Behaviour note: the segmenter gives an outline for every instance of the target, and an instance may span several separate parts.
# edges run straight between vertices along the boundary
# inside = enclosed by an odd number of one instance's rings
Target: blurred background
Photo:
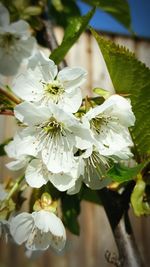
[[[81,208],[81,214],[79,218],[80,226],[81,228],[79,237],[73,235],[68,232],[68,239],[66,249],[62,254],[58,255],[54,252],[50,250],[41,255],[35,255],[32,259],[28,259],[24,254],[24,248],[11,244],[6,245],[4,240],[0,244],[0,267],[74,267],[78,266],[93,267],[108,267],[112,265],[106,261],[105,254],[107,250],[117,255],[117,251],[111,230],[105,214],[102,208],[95,204],[83,201]],[[128,0],[130,5],[133,28],[136,36],[133,38],[127,30],[107,14],[101,11],[97,11],[91,21],[91,25],[107,38],[112,40],[116,43],[125,46],[135,53],[137,58],[138,58],[148,66],[150,67],[150,8],[150,1],[146,0]],[[88,31],[83,34],[75,45],[71,49],[67,55],[66,59],[69,66],[83,66],[88,72],[88,79],[86,83],[83,87],[83,95],[91,95],[91,88],[99,86],[100,87],[112,91],[113,87],[102,56],[99,52],[99,49],[94,39]],[[149,267],[150,257],[150,218],[146,217],[138,218],[133,215],[131,207],[130,212],[131,221],[138,247],[145,262],[147,267]],[[12,136],[15,131],[15,124],[13,118],[1,116],[0,119],[0,143],[7,138]],[[1,174],[0,175],[2,180],[5,177],[9,177],[11,174],[4,166],[7,159],[3,158],[0,163]],[[60,27],[55,27],[55,31],[58,42],[61,43],[63,36],[63,31]],[[80,8],[83,15],[89,10],[89,6],[78,1],[79,8]],[[48,49],[44,49],[45,53],[49,53]]]

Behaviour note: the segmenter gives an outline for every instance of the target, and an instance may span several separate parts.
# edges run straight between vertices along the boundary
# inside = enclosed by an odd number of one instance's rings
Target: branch
[[[48,10],[46,8],[45,11],[43,15],[42,14],[43,28],[41,32],[39,37],[38,35],[38,38],[40,42],[44,42],[44,43],[46,46],[47,47],[52,51],[56,49],[58,47],[58,43],[54,32],[53,29],[54,26],[52,22],[49,18]],[[59,65],[59,70],[64,69],[62,68],[67,67],[67,64],[65,60],[63,60]]]
[[[3,115],[14,116],[14,112],[10,110],[2,110],[4,111],[0,111],[0,115]]]
[[[6,198],[6,200],[9,200],[14,194],[17,190],[19,186],[24,179],[24,175],[22,176],[21,176],[17,179],[15,183],[8,194]]]
[[[119,264],[115,266],[123,267],[127,267],[125,266],[132,267],[144,267],[144,265],[140,256],[134,237],[130,222],[128,215],[128,212],[130,197],[134,184],[134,183],[130,182],[127,186],[125,190],[121,195],[116,192],[111,191],[105,188],[99,191],[99,195],[106,213],[111,227],[113,232],[116,244],[118,249],[119,255]]]
[[[3,90],[5,89],[0,88],[0,94],[4,95],[5,96],[10,100],[16,104],[20,104],[21,102],[21,100],[19,99],[11,93],[7,91]]]

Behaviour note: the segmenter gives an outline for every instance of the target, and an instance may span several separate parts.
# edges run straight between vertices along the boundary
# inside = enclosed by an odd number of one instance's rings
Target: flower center
[[[103,118],[99,116],[94,117],[96,118],[91,119],[90,124],[90,125],[92,129],[93,130],[98,134],[100,134],[101,127],[103,122]]]
[[[56,135],[61,133],[63,129],[63,127],[62,123],[60,123],[53,117],[51,117],[49,121],[42,126],[43,130],[47,133],[45,134],[50,134],[52,136],[56,136]]]
[[[105,156],[100,155],[97,151],[93,151],[90,157],[86,159],[85,160],[86,165],[85,166],[85,172],[87,176],[87,178],[88,176],[90,180],[91,178],[94,174],[94,173],[100,178],[104,178],[106,175],[106,170],[108,170],[109,166],[109,160],[104,157]]]
[[[19,38],[13,34],[9,33],[5,33],[4,35],[1,35],[0,41],[0,45],[1,47],[6,49],[7,50],[8,50],[14,46],[16,40],[20,39]]]
[[[104,125],[108,126],[107,125],[111,118],[110,116],[106,116],[103,114],[99,114],[101,115],[98,115],[94,118],[91,119],[90,124],[91,127],[93,131],[94,131],[98,134],[100,134],[101,130],[101,127]]]
[[[44,84],[44,88],[45,92],[49,94],[53,97],[54,96],[59,96],[63,94],[65,90],[64,89],[62,85],[59,81],[56,80],[51,83]]]

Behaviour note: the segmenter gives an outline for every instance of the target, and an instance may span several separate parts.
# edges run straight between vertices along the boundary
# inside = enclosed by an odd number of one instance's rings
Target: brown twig
[[[2,110],[4,111],[0,111],[0,115],[14,116],[14,112],[10,110]]]
[[[21,100],[19,99],[11,93],[1,88],[0,89],[0,94],[4,95],[6,97],[14,103],[16,104],[20,104],[21,102]]]
[[[44,28],[44,34],[47,41],[47,44],[51,51],[53,51],[58,45],[55,35],[52,29],[53,27],[53,26],[50,20],[43,20]],[[67,64],[65,60],[64,60],[58,64],[60,65],[58,66],[60,70],[64,68],[65,67],[67,67]]]
[[[53,29],[54,27],[53,23],[49,18],[48,10],[46,6],[45,11],[42,16],[43,26],[44,24],[42,31],[42,35],[43,35],[42,37],[46,46],[52,51],[56,49],[58,47],[58,43]],[[62,60],[59,64],[58,66],[59,70],[64,69],[62,68],[67,67],[67,64],[65,60]]]

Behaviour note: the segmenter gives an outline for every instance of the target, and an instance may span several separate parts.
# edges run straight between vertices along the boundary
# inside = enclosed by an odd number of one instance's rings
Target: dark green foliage
[[[62,208],[63,218],[62,218],[65,225],[73,234],[78,235],[80,234],[80,229],[79,224],[77,219],[79,214],[80,214],[80,199],[78,195],[77,194],[75,195],[69,196],[71,195],[64,194],[62,197]]]
[[[87,3],[91,5],[101,9],[109,14],[124,26],[128,29],[131,30],[131,24],[130,11],[128,3],[126,0],[82,0],[82,1]]]

